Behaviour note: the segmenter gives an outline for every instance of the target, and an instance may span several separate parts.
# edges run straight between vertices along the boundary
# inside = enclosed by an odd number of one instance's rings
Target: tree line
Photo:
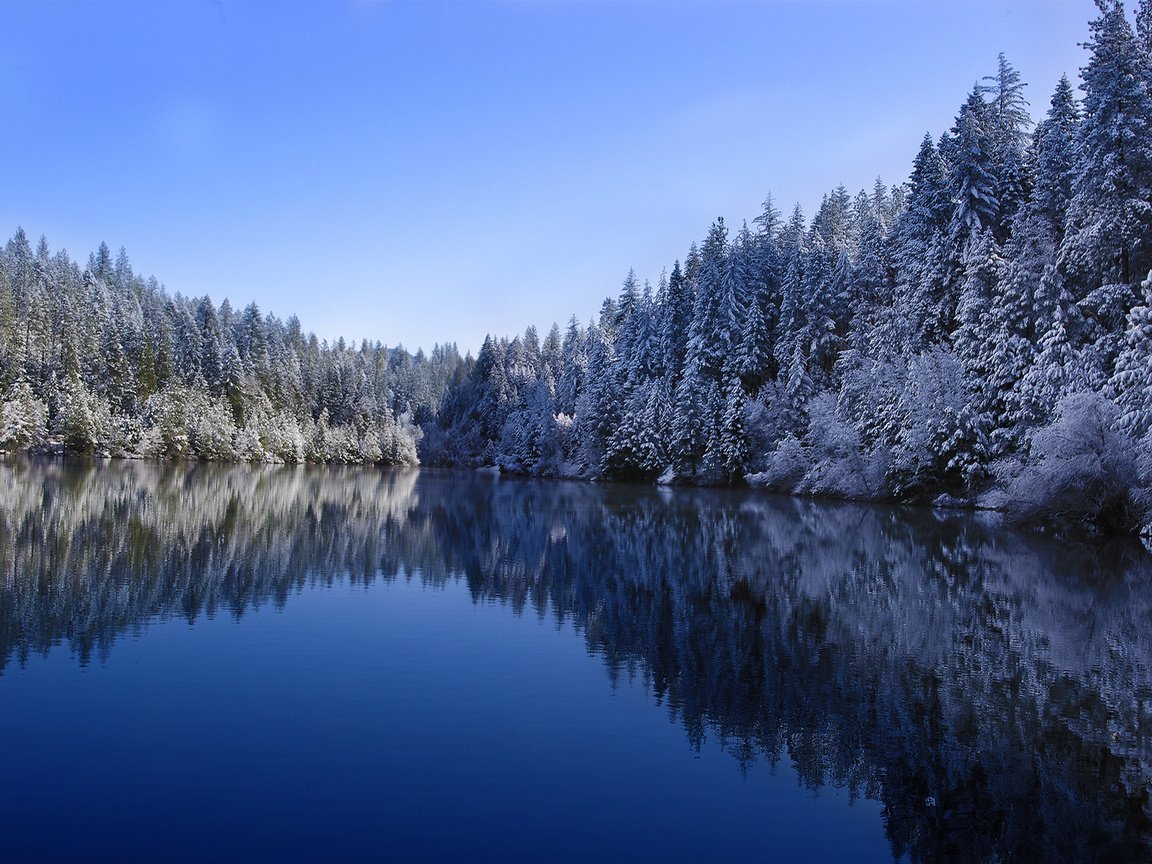
[[[454,345],[436,346],[430,355],[364,341],[358,346],[322,341],[304,331],[295,315],[286,321],[262,313],[254,303],[237,312],[226,299],[217,306],[209,297],[172,296],[155,280],[135,275],[123,248],[115,259],[103,243],[83,268],[63,251],[52,253],[43,237],[35,249],[19,229],[0,256],[0,449],[31,448],[53,442],[70,452],[244,461],[416,464],[420,428],[415,406],[426,407],[463,360]]]

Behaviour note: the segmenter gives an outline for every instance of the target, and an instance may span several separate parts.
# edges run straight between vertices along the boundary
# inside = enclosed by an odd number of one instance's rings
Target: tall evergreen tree
[[[1143,283],[1143,302],[1132,308],[1128,315],[1124,346],[1117,360],[1114,373],[1109,381],[1109,389],[1121,411],[1119,422],[1121,428],[1135,439],[1145,438],[1152,429],[1152,272]]]
[[[1029,140],[1028,131],[1032,124],[1028,103],[1023,94],[1025,85],[1018,72],[1001,53],[998,57],[997,75],[983,78],[987,83],[981,89],[989,100],[993,154],[993,170],[997,183],[995,195],[999,204],[997,240],[1002,243],[1007,239],[1014,217],[1028,196],[1030,183],[1026,166],[1025,153]]]
[[[722,218],[713,223],[700,254],[700,262],[691,322],[689,327],[686,351],[686,364],[694,368],[701,379],[718,381],[725,362],[733,346],[735,318],[732,308],[733,299],[726,289],[731,288],[731,280],[726,284],[724,276],[728,260],[727,231]]]
[[[1085,114],[1079,126],[1079,158],[1068,215],[1067,233],[1060,251],[1062,268],[1069,273],[1078,299],[1104,284],[1131,285],[1152,267],[1152,108],[1147,53],[1139,44],[1119,0],[1098,0],[1102,15],[1091,23],[1090,60],[1082,72]]]
[[[904,209],[894,225],[895,314],[888,319],[884,332],[878,339],[885,354],[894,355],[906,350],[917,351],[940,338],[939,309],[944,297],[939,277],[930,264],[931,253],[945,237],[951,213],[951,206],[944,163],[938,148],[930,135],[925,135],[914,162]]]
[[[686,354],[688,333],[692,317],[692,310],[694,303],[690,284],[681,271],[679,260],[674,262],[668,282],[664,313],[662,317],[661,346],[664,359],[663,364],[672,386],[677,384],[683,368]]]
[[[949,167],[949,180],[954,203],[950,229],[953,244],[961,248],[971,236],[982,229],[998,227],[1002,210],[1001,203],[997,195],[999,180],[995,174],[996,132],[995,120],[978,86],[973,89],[962,108],[944,148],[944,155]]]
[[[1034,165],[1034,186],[1029,208],[1047,220],[1054,241],[1058,244],[1063,239],[1068,208],[1073,194],[1073,185],[1077,167],[1077,140],[1080,111],[1067,77],[1063,75],[1052,97],[1047,117],[1037,127],[1031,149],[1031,158]]]

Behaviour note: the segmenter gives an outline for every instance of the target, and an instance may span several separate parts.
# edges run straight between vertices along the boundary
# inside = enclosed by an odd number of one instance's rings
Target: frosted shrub
[[[380,462],[382,457],[382,435],[372,428],[368,428],[358,433],[355,427],[350,427],[349,430],[353,437],[355,460],[357,462],[372,464]],[[389,429],[384,430],[387,435],[391,430]]]
[[[854,499],[876,498],[885,490],[884,479],[889,463],[888,451],[882,447],[872,451],[866,449],[855,426],[840,415],[835,397],[831,394],[822,394],[810,401],[807,410],[809,417],[809,430],[803,442],[790,435],[781,440],[776,449],[766,457],[764,471],[745,477],[750,485],[809,495]]]
[[[159,427],[153,426],[142,429],[137,445],[136,451],[139,455],[151,457],[160,457],[164,456],[164,442]]]
[[[118,456],[141,453],[141,443],[144,432],[140,419],[134,416],[114,415],[111,419],[108,445],[112,455]]]
[[[811,462],[806,448],[794,437],[790,435],[780,441],[775,451],[767,457],[765,470],[756,474],[749,475],[745,478],[750,485],[788,492],[795,491],[811,467]]]
[[[916,496],[926,489],[969,490],[983,479],[983,465],[987,459],[986,418],[973,412],[968,403],[963,365],[953,352],[945,349],[936,349],[917,356],[910,365],[908,385],[898,407],[900,430],[890,475],[895,491],[902,496]]]
[[[869,494],[866,472],[867,463],[862,448],[859,434],[854,427],[838,415],[835,397],[830,394],[822,394],[811,401],[808,408],[810,423],[808,434],[810,469],[796,490],[809,494],[849,498],[863,498]]]
[[[150,397],[145,405],[145,431],[141,443],[141,453],[151,456],[181,458],[191,455],[191,444],[188,432],[188,390],[178,387],[171,387]]]
[[[795,414],[781,389],[773,382],[766,382],[756,398],[748,400],[744,407],[744,425],[749,457],[749,467],[755,472],[766,468],[769,457],[785,430],[789,429],[795,422]]]
[[[236,459],[247,462],[262,462],[267,461],[268,454],[264,447],[256,430],[250,427],[245,427],[237,430],[234,437],[232,447]]]
[[[1029,464],[1010,486],[1005,512],[1010,520],[1020,523],[1045,523],[1090,526],[1107,532],[1135,530],[1149,518],[1148,459],[1138,451],[1132,439],[1117,429],[1119,412],[1114,404],[1098,394],[1079,392],[1061,401],[1054,422],[1038,430],[1031,439]]]
[[[392,422],[386,415],[382,421],[382,428],[390,431],[389,439],[386,443],[381,435],[381,450],[383,459],[390,464],[415,466],[419,464],[418,446],[423,434],[420,426],[416,424],[411,412],[404,411]]]
[[[356,457],[357,445],[355,438],[355,432],[348,427],[342,426],[329,426],[325,431],[321,456],[319,461],[343,464],[354,462]]]
[[[290,464],[296,464],[304,461],[306,446],[306,439],[296,419],[288,414],[277,414],[270,419],[263,431],[264,445],[269,455],[278,461]]]
[[[47,407],[42,401],[35,397],[29,384],[21,379],[12,389],[7,399],[0,403],[0,449],[15,449],[24,448],[42,443],[47,436]]]
[[[231,460],[237,457],[232,448],[232,442],[235,435],[235,427],[231,409],[224,400],[211,398],[201,393],[193,392],[188,406],[189,410],[187,417],[189,441],[194,454],[204,460]]]

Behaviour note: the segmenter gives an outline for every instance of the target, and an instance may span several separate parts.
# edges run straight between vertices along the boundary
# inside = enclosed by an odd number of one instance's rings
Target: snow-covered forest
[[[0,449],[34,448],[53,442],[72,452],[250,461],[416,464],[420,432],[411,406],[429,406],[462,361],[454,346],[436,347],[431,356],[365,342],[358,346],[320,342],[293,317],[283,322],[251,305],[238,312],[225,300],[217,307],[210,298],[171,297],[157,281],[136,276],[123,249],[114,260],[103,243],[83,269],[63,251],[52,254],[43,238],[35,250],[19,230],[0,256],[0,419]]]
[[[798,207],[784,217],[769,197],[753,223],[731,231],[721,219],[653,286],[629,273],[617,298],[609,298],[586,328],[573,319],[563,336],[555,327],[541,345],[534,329],[515,339],[486,341],[473,369],[446,392],[434,429],[426,427],[422,458],[436,463],[496,466],[514,472],[713,483],[747,482],[786,491],[864,499],[987,495],[1022,520],[1048,521],[1057,515],[1131,528],[1142,518],[1152,413],[1152,181],[1152,2],[1142,0],[1133,27],[1120,3],[1104,2],[1088,41],[1080,101],[1067,78],[1058,82],[1042,121],[1033,126],[1023,80],[1006,58],[966,96],[949,131],[922,139],[907,185],[851,193],[842,186],[827,194],[810,222]]]
[[[1079,97],[1067,78],[1057,84],[1042,120],[1034,125],[1024,82],[1006,57],[966,95],[951,130],[922,140],[907,183],[853,193],[841,186],[827,195],[810,221],[798,206],[785,217],[768,197],[760,214],[734,231],[721,220],[653,285],[631,273],[591,321],[505,339],[488,338],[475,360],[438,346],[430,356],[375,344],[320,343],[295,321],[169,294],[103,245],[84,267],[17,232],[0,257],[0,449],[60,442],[73,451],[267,461],[325,461],[490,466],[514,473],[713,484],[746,483],[790,492],[864,499],[927,500],[941,494],[1003,506],[1020,521],[1066,519],[1131,530],[1146,522],[1152,399],[1152,0],[1141,0],[1132,23],[1121,3],[1102,0],[1087,41]]]

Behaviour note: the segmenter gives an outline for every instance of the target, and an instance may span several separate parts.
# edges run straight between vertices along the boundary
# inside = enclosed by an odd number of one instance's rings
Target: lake
[[[980,515],[805,501],[746,491],[674,489],[517,480],[481,474],[348,468],[16,461],[0,461],[0,858],[22,861],[1138,861],[1152,858],[1152,562],[1138,546],[1095,548],[1005,531]]]

